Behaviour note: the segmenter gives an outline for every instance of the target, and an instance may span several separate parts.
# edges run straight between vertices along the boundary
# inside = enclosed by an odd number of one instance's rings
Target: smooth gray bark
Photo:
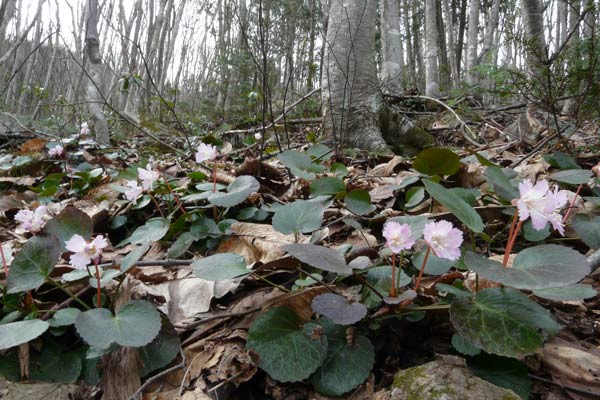
[[[480,0],[471,0],[470,5],[469,17],[467,33],[467,43],[466,66],[466,80],[467,84],[472,85],[476,84],[476,79],[475,68],[477,65],[477,50],[478,40],[479,16]]]
[[[326,132],[331,133],[338,144],[369,150],[388,150],[379,127],[378,115],[383,103],[376,72],[375,47],[376,1],[358,0],[353,1],[331,0],[325,46],[324,65],[322,84],[322,102],[324,110],[323,124]]]
[[[425,0],[425,54],[424,58],[425,66],[425,95],[432,97],[438,97],[439,95],[438,53],[438,46],[437,42],[438,38],[437,21],[437,11],[436,0]]]
[[[400,31],[400,22],[398,6],[398,0],[381,0],[380,4],[381,16],[382,63],[381,68],[381,78],[383,89],[393,94],[399,94],[403,89],[402,80],[403,58],[401,34]]]

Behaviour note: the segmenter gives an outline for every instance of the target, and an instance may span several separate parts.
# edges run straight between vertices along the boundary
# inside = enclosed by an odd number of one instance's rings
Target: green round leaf
[[[462,336],[456,333],[454,333],[452,337],[451,342],[453,346],[457,351],[461,353],[469,356],[473,356],[481,353],[481,349],[476,347]]]
[[[314,180],[310,185],[311,193],[316,196],[323,195],[331,195],[336,196],[345,194],[346,190],[346,186],[342,179],[333,177],[325,177]]]
[[[152,218],[146,222],[143,226],[138,227],[132,234],[129,240],[131,244],[149,244],[157,241],[161,239],[165,236],[169,229],[170,225],[170,220],[166,218]]]
[[[564,287],[533,290],[533,294],[539,297],[555,301],[573,301],[582,300],[594,297],[599,293],[590,285],[582,284],[573,285]]]
[[[222,254],[217,254],[197,260],[192,263],[192,268],[195,275],[202,279],[210,281],[217,281],[235,278],[249,274],[251,272],[246,267],[246,262],[243,256],[232,253],[220,253]]]
[[[282,246],[282,249],[297,259],[313,267],[326,271],[342,274],[351,274],[351,268],[347,266],[345,259],[338,251],[321,246],[309,244],[289,244]]]
[[[114,317],[109,309],[97,308],[80,313],[76,320],[75,325],[78,333],[89,345],[102,349],[108,348],[113,342],[122,346],[135,347],[144,346],[152,341],[160,331],[161,323],[160,315],[154,306],[149,301],[135,300],[125,304]]]
[[[267,311],[255,320],[249,330],[246,347],[257,352],[260,358],[259,367],[268,373],[272,378],[281,382],[296,382],[308,378],[323,362],[327,354],[327,337],[319,332],[319,325],[312,323],[302,324],[300,317],[291,310],[285,307],[277,307]]]
[[[22,249],[14,258],[11,265],[7,283],[8,293],[15,293],[30,290],[35,290],[44,283],[48,275],[54,268],[59,259],[61,252],[61,246],[58,238],[53,235],[36,235],[26,242]]]
[[[324,167],[318,164],[313,163],[309,155],[293,150],[288,150],[278,155],[279,160],[287,167],[289,168],[292,174],[302,179],[311,180],[317,176],[314,174],[323,171]]]
[[[362,303],[349,303],[347,299],[342,296],[332,293],[324,293],[313,298],[311,306],[314,311],[328,318],[333,322],[340,325],[351,325],[359,321],[365,317],[367,313],[367,309]]]
[[[363,189],[356,189],[347,194],[345,198],[345,202],[346,206],[349,210],[355,214],[360,215],[364,215],[369,213],[375,210],[377,208],[371,204],[371,199],[368,191]]]
[[[35,319],[33,320],[29,320],[14,322],[2,325],[0,325],[0,350],[4,350],[30,341],[40,336],[49,328],[49,324],[45,321]]]
[[[144,255],[150,247],[150,243],[145,243],[138,245],[123,258],[121,262],[121,271],[125,272],[135,265]]]
[[[244,175],[236,178],[235,181],[228,185],[227,189],[227,193],[219,192],[213,193],[208,197],[208,201],[212,204],[219,207],[233,207],[245,201],[251,194],[255,193],[259,190],[260,186],[259,182],[253,176]]]
[[[593,216],[580,213],[573,218],[572,225],[575,231],[586,245],[593,249],[600,249],[600,216]]]
[[[273,229],[284,234],[301,233],[310,233],[320,228],[322,223],[325,209],[319,203],[302,200],[297,200],[292,203],[286,205],[278,209],[275,213],[272,220]]]
[[[330,159],[334,153],[329,147],[323,144],[318,143],[311,146],[311,147],[306,150],[306,154],[313,159],[317,159],[322,161],[326,161]]]
[[[432,181],[425,179],[423,181],[427,190],[432,197],[444,206],[472,231],[479,233],[483,231],[484,225],[482,220],[478,213],[455,193]]]
[[[183,232],[177,239],[168,250],[167,255],[170,258],[177,258],[183,255],[188,249],[197,239],[192,233],[188,232]]]
[[[532,224],[531,219],[527,219],[523,225],[523,234],[526,240],[530,241],[537,242],[541,241],[547,238],[550,234],[550,226],[548,223],[542,230],[536,230]]]
[[[548,177],[552,180],[562,183],[573,185],[585,184],[592,178],[593,174],[592,170],[574,169],[561,171],[553,174]]]
[[[346,328],[329,323],[324,323],[328,344],[327,357],[319,369],[311,376],[310,380],[317,391],[328,396],[339,396],[348,392],[364,382],[368,377],[371,370],[374,364],[375,353],[373,345],[365,336],[359,335],[355,337],[353,343],[348,343],[346,336]],[[317,322],[321,323],[322,319]]]
[[[460,163],[460,159],[454,152],[446,148],[430,148],[423,151],[417,155],[413,163],[413,168],[418,171],[426,175],[452,175],[459,171]]]
[[[162,327],[158,336],[150,343],[138,349],[143,368],[140,373],[142,377],[169,364],[176,356],[180,352],[181,344],[176,331],[171,325],[167,317],[162,316]]]
[[[91,237],[93,230],[93,226],[91,218],[84,212],[74,207],[66,207],[59,215],[48,221],[44,229],[45,232],[57,236],[60,240],[63,251],[66,251],[65,242],[72,238],[73,235],[78,234],[87,240]]]
[[[493,288],[477,292],[475,296],[470,298],[454,298],[450,308],[450,319],[457,333],[476,346],[489,353],[513,357],[530,354],[542,345],[546,334],[552,334],[558,332],[559,326],[552,318],[548,311],[518,291],[510,288],[499,289]]]
[[[52,342],[45,343],[41,354],[31,353],[30,372],[30,379],[34,381],[55,382],[73,382],[77,380],[81,373],[82,367],[82,359],[75,351],[63,352],[60,346]]]
[[[570,248],[552,244],[530,247],[522,251],[515,257],[512,268],[506,268],[501,263],[467,251],[464,260],[468,268],[485,278],[499,283],[519,289],[542,289],[568,286],[578,282],[591,272],[591,267],[585,256]]]
[[[50,320],[48,321],[51,327],[55,327],[68,326],[74,324],[77,317],[81,312],[78,308],[65,308],[56,312]]]
[[[406,194],[406,202],[403,208],[408,209],[413,208],[422,202],[425,197],[425,189],[420,186],[416,186],[409,189]]]

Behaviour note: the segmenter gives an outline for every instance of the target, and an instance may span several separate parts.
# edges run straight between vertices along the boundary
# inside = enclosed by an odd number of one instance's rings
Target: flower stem
[[[98,258],[94,259],[94,263],[96,272],[97,286],[97,308],[101,308],[101,277],[99,268],[98,263]]]
[[[85,309],[89,310],[91,309],[87,304],[67,290],[61,285],[56,281],[49,277],[47,277],[48,281],[54,286],[65,293],[65,294],[84,307]]]
[[[428,245],[423,262],[416,282],[414,290],[416,292],[420,285],[420,284],[423,274],[429,255],[431,251],[431,247]]]
[[[5,279],[8,280],[8,276],[9,270],[8,266],[4,252],[2,245],[2,243],[0,240],[0,254],[5,274]]]
[[[172,196],[181,212],[185,215],[187,215],[187,212],[183,206],[179,198],[175,193],[168,180],[166,176],[162,175],[164,181],[168,189]]]
[[[215,160],[213,170],[213,193],[217,192],[216,191],[217,175],[217,164]]]
[[[568,208],[562,220],[562,224],[564,224],[568,218],[572,209],[573,209],[574,205],[579,194],[582,188],[583,184],[580,184],[573,198],[570,203]]]
[[[506,268],[507,267],[508,261],[513,247],[516,241],[516,239],[520,231],[523,224],[523,221],[519,221],[510,238],[509,236],[509,241],[506,248],[503,260],[503,264]]]
[[[397,297],[396,288],[396,273],[395,269],[396,269],[395,265],[396,261],[395,254],[392,254],[392,275],[391,279],[392,281],[392,285],[390,291],[390,297]]]
[[[165,216],[159,204],[156,199],[153,195],[149,193],[149,194],[151,198],[158,210],[162,218],[165,218]]]

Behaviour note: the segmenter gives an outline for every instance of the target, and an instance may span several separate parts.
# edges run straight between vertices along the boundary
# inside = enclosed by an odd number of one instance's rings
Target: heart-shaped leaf
[[[27,241],[19,253],[14,258],[11,265],[7,283],[8,293],[15,293],[30,290],[35,290],[44,283],[49,274],[54,268],[59,259],[61,252],[61,245],[58,238],[53,235],[36,235]]]
[[[301,261],[313,267],[326,271],[342,274],[350,274],[352,269],[348,267],[344,258],[338,251],[321,246],[309,244],[288,244],[281,247],[282,249]]]
[[[574,169],[569,170],[564,170],[553,174],[548,177],[552,180],[562,183],[573,185],[585,184],[592,178],[593,174],[592,170]]]
[[[579,213],[573,218],[572,225],[575,231],[586,245],[593,249],[600,249],[600,216],[593,216]]]
[[[478,213],[455,193],[432,181],[425,179],[423,181],[427,190],[432,197],[444,206],[451,212],[466,226],[473,231],[479,233],[483,231],[484,225],[482,220]]]
[[[426,175],[452,175],[459,171],[460,163],[460,159],[454,152],[446,148],[430,148],[423,151],[417,155],[413,163],[413,168],[418,171]]]
[[[474,297],[466,298],[454,298],[450,308],[450,319],[457,332],[474,345],[489,353],[513,357],[530,354],[541,346],[547,334],[555,334],[560,327],[552,318],[548,311],[518,291],[510,288],[492,288],[477,292]]]
[[[300,233],[309,233],[319,229],[321,226],[325,209],[319,203],[301,200],[297,200],[292,203],[286,205],[278,209],[274,215],[272,222],[273,228],[277,231],[285,234]]]
[[[213,193],[208,197],[208,201],[212,204],[216,206],[229,208],[237,205],[245,201],[251,194],[255,193],[259,190],[260,186],[259,182],[254,177],[246,175],[236,177],[235,181],[228,185],[226,193],[220,192]]]
[[[259,367],[268,373],[272,378],[281,382],[296,382],[308,378],[323,362],[327,355],[327,339],[320,325],[309,323],[302,325],[302,321],[296,313],[285,307],[277,307],[267,311],[255,320],[249,330],[246,347],[257,352],[260,358]]]
[[[222,254],[217,254],[197,260],[192,263],[192,268],[195,275],[202,279],[210,281],[217,281],[235,278],[249,274],[251,271],[247,269],[245,260],[242,256],[232,253],[220,253]]]
[[[292,174],[302,179],[311,180],[316,177],[315,173],[318,173],[324,170],[324,167],[318,164],[313,163],[309,155],[293,150],[288,150],[278,155],[279,160],[287,167],[289,168]]]
[[[68,307],[70,308],[65,308],[57,311],[50,320],[48,320],[51,327],[57,327],[73,325],[78,315],[82,311],[76,308]]]
[[[539,297],[555,301],[577,301],[595,297],[598,293],[591,285],[583,284],[578,284],[564,287],[533,290],[533,294]]]
[[[60,239],[62,250],[66,251],[65,243],[74,236],[72,235],[78,234],[87,240],[91,237],[93,230],[93,224],[91,218],[84,212],[74,207],[66,207],[62,212],[52,219],[48,221],[44,229],[45,232],[54,235]]]
[[[405,209],[410,209],[415,207],[423,201],[425,197],[425,189],[420,186],[410,187],[406,193],[406,202],[404,206]]]
[[[346,186],[342,179],[333,177],[325,177],[314,180],[310,185],[311,193],[316,196],[323,195],[343,196],[346,192]]]
[[[365,336],[359,335],[355,336],[352,342],[348,342],[345,327],[334,325],[330,322],[326,324],[323,318],[316,322],[325,327],[325,333],[328,343],[327,357],[319,369],[311,376],[310,381],[318,392],[330,396],[340,396],[350,391],[365,381],[368,377],[374,364],[375,353],[373,345]]]
[[[180,351],[181,345],[179,337],[166,316],[161,317],[162,327],[160,332],[156,338],[150,343],[142,347],[138,348],[138,353],[140,357],[143,367],[140,373],[141,376],[145,376],[152,372],[169,364]]]
[[[519,289],[542,289],[568,286],[578,282],[591,272],[591,267],[585,256],[570,248],[552,244],[548,244],[528,248],[522,251],[515,257],[512,268],[506,268],[501,263],[471,252],[467,252],[464,259],[468,268],[485,278],[499,283]]]
[[[325,161],[329,160],[333,156],[334,152],[329,147],[323,144],[318,143],[311,146],[311,147],[306,150],[306,153],[311,159]]]
[[[89,345],[102,349],[108,348],[113,343],[123,346],[136,347],[144,346],[152,341],[160,331],[161,323],[160,315],[154,306],[150,302],[139,300],[134,300],[123,305],[115,317],[107,308],[97,308],[80,313],[75,322],[75,326],[79,334]]]
[[[133,244],[149,244],[157,241],[161,239],[165,236],[169,229],[170,225],[170,220],[166,218],[152,218],[143,225],[137,228],[133,233],[129,239],[129,242]]]
[[[314,311],[328,318],[335,323],[341,325],[350,325],[359,321],[365,317],[367,313],[367,309],[362,303],[354,303],[350,304],[343,296],[331,293],[324,293],[313,298],[311,306]]]
[[[49,327],[48,323],[39,319],[20,321],[0,325],[0,350],[3,350],[20,345],[36,338],[43,334]]]
[[[41,353],[31,353],[30,374],[30,379],[34,381],[55,382],[75,382],[80,375],[82,368],[82,361],[80,356],[74,351],[63,351],[61,346],[51,341],[45,343]]]
[[[360,215],[367,214],[375,210],[376,207],[371,204],[371,198],[368,191],[363,189],[355,189],[346,195],[345,200],[345,204],[348,209],[355,214]]]
[[[537,242],[541,241],[547,238],[550,234],[550,224],[547,224],[543,229],[539,230],[535,229],[532,224],[531,219],[527,219],[523,225],[523,235],[528,241]]]
[[[475,346],[459,334],[454,333],[452,337],[451,342],[454,348],[459,352],[466,355],[470,356],[474,356],[481,353],[481,349]]]

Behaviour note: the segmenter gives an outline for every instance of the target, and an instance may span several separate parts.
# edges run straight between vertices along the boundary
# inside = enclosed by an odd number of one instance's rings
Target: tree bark
[[[388,151],[388,147],[382,137],[379,124],[378,115],[383,103],[382,95],[378,86],[375,58],[375,36],[376,2],[371,0],[357,0],[353,1],[331,0],[325,47],[322,93],[322,102],[324,110],[324,130],[332,135],[337,144],[375,151]]]
[[[533,76],[539,76],[538,72],[541,72],[541,66],[547,59],[547,51],[545,46],[545,42],[543,26],[543,15],[540,7],[539,0],[521,0],[522,11],[525,36],[527,42],[526,61],[528,71]]]
[[[382,51],[381,79],[384,90],[393,94],[399,94],[402,90],[402,75],[403,59],[402,44],[400,30],[400,22],[398,6],[398,0],[381,0],[381,29]]]
[[[102,110],[102,97],[99,90],[102,80],[102,61],[99,49],[99,41],[97,28],[98,20],[98,0],[88,0],[88,4],[86,25],[85,48],[88,61],[88,81],[86,93],[89,102],[88,109],[91,115],[92,121],[96,134],[96,141],[101,144],[110,145],[110,135],[107,122]]]
[[[476,76],[474,68],[477,66],[477,49],[478,39],[479,17],[480,0],[472,0],[470,3],[470,8],[468,25],[467,36],[466,72],[466,83],[473,86],[476,82]]]
[[[425,0],[425,95],[432,97],[438,97],[439,95],[438,53],[438,46],[437,41],[438,37],[437,22],[437,11],[436,0]]]

